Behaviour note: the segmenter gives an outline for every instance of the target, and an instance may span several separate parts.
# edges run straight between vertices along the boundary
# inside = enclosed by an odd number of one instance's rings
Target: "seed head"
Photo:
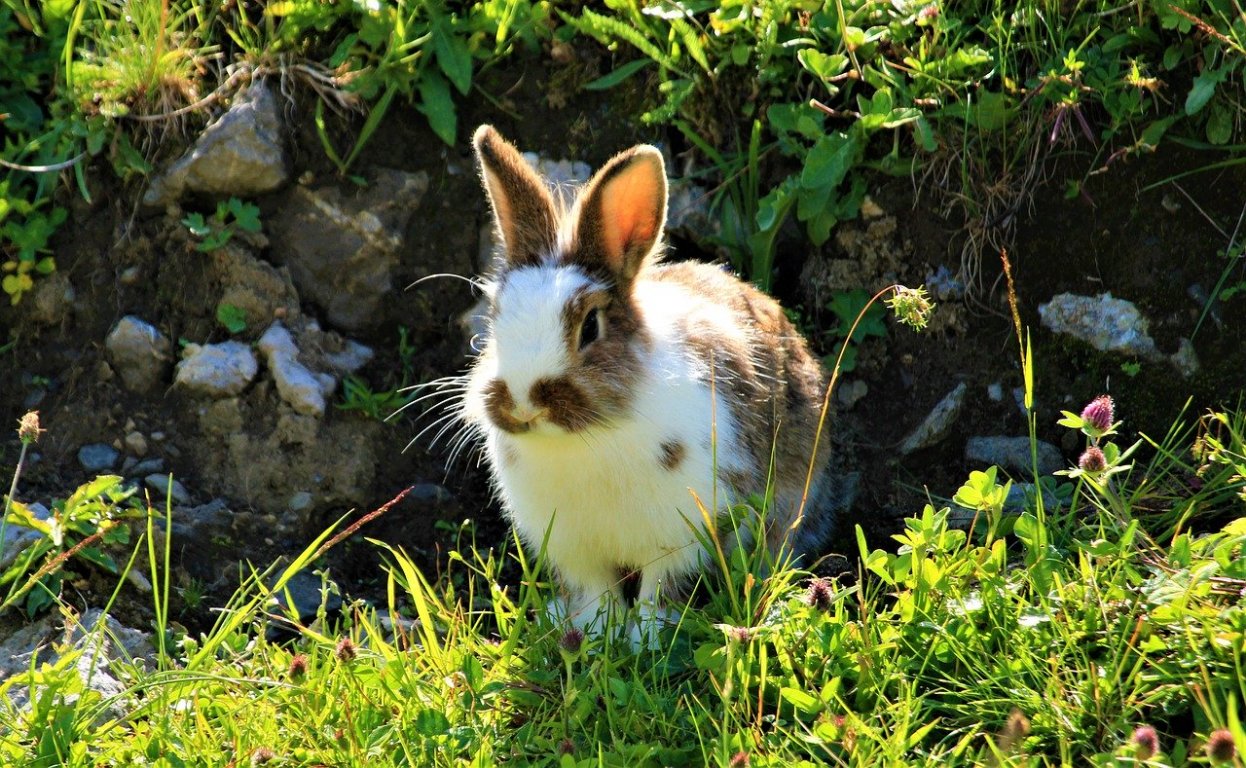
[[[729,768],[748,768],[750,764],[750,759],[748,753],[744,751],[740,751],[733,755],[729,763]]]
[[[1085,423],[1092,431],[1091,437],[1101,436],[1109,430],[1114,422],[1114,403],[1111,397],[1107,395],[1101,395],[1093,400],[1083,409],[1081,416]]]
[[[1090,446],[1084,451],[1079,459],[1078,465],[1081,470],[1088,473],[1096,473],[1101,472],[1107,468],[1106,458],[1101,450],[1096,446]]]
[[[575,751],[575,743],[569,738],[565,738],[559,743],[558,751],[560,755],[574,755]]]
[[[23,415],[19,421],[18,435],[21,442],[27,445],[37,442],[41,431],[38,411],[30,411]]]
[[[288,671],[288,676],[293,679],[301,679],[306,675],[308,668],[308,660],[305,654],[297,654],[290,659]]]
[[[338,660],[344,663],[349,662],[355,659],[357,655],[357,649],[352,640],[348,637],[343,637],[338,642],[335,650],[335,654]]]
[[[1159,743],[1157,731],[1152,726],[1144,725],[1135,729],[1132,738],[1136,760],[1145,761],[1149,760],[1159,752]]]
[[[753,639],[753,633],[750,628],[741,626],[732,626],[727,630],[727,634],[730,639],[740,644],[747,644]]]
[[[833,594],[829,580],[822,578],[815,578],[809,584],[806,598],[806,602],[813,607],[823,611],[828,610],[831,606],[833,599]]]
[[[1210,734],[1206,747],[1206,752],[1213,764],[1225,763],[1233,760],[1237,754],[1234,738],[1231,732],[1226,729],[1218,729]]]
[[[259,747],[252,752],[251,759],[251,764],[253,767],[268,763],[273,760],[276,756],[274,751],[267,747]]]
[[[903,286],[895,286],[893,295],[884,301],[892,310],[899,321],[919,331],[925,328],[935,307],[934,303],[930,301],[924,287],[910,288]]]
[[[578,653],[582,646],[585,636],[583,631],[575,626],[565,631],[558,641],[561,648],[571,654]]]

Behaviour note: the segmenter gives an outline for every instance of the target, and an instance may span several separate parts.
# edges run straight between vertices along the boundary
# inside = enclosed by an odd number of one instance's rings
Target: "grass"
[[[1112,413],[1065,414],[1064,422],[1106,458],[1066,472],[1065,508],[1030,507],[1018,516],[1002,512],[1008,487],[995,470],[975,474],[955,498],[975,519],[967,528],[952,527],[950,507],[917,510],[886,548],[857,531],[857,573],[826,580],[781,564],[762,577],[762,554],[736,550],[702,584],[701,599],[651,648],[636,649],[623,633],[584,634],[553,625],[546,610],[556,591],[540,565],[517,547],[486,548],[461,538],[432,579],[401,551],[375,541],[387,559],[382,605],[359,601],[304,622],[272,602],[292,577],[387,508],[320,535],[286,565],[250,574],[207,632],[192,636],[170,621],[168,512],[147,508],[121,575],[138,566],[152,581],[154,655],[112,667],[125,690],[109,697],[84,689],[76,661],[84,646],[61,647],[0,684],[3,694],[32,685],[32,707],[18,710],[0,696],[0,761],[7,765],[644,765],[785,766],[816,765],[1242,765],[1241,756],[1213,761],[1206,743],[1246,750],[1246,411],[1240,403],[1127,450],[1114,447]],[[1159,751],[1143,754],[1143,726],[1154,729]],[[272,625],[291,630],[294,640],[270,640]],[[69,571],[91,566],[61,557],[56,564]],[[55,603],[71,625],[75,611],[60,598]]]

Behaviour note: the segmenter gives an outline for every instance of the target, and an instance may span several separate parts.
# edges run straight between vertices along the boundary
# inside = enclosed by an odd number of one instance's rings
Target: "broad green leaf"
[[[454,33],[454,28],[448,17],[438,16],[434,21],[432,27],[432,42],[438,65],[441,70],[460,93],[466,95],[470,89],[472,74],[472,62],[471,53],[464,39]]]
[[[1207,69],[1195,77],[1190,91],[1187,96],[1184,109],[1187,115],[1193,115],[1202,110],[1214,95],[1216,87],[1228,74],[1228,69],[1223,67],[1215,69]]]
[[[457,118],[454,103],[450,94],[448,82],[436,72],[425,72],[420,80],[419,87],[421,102],[416,108],[426,116],[434,133],[448,145],[454,146],[457,128]]]
[[[799,181],[803,189],[815,189],[819,187],[838,185],[845,177],[856,161],[859,148],[855,139],[847,133],[837,132],[822,137],[809,152]]]

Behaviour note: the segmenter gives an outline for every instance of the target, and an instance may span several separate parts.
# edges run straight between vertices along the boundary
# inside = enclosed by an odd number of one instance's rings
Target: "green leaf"
[[[470,89],[472,74],[472,63],[471,52],[463,38],[455,35],[453,25],[446,16],[438,16],[434,21],[432,27],[432,42],[438,65],[441,70],[460,93],[466,95]]]
[[[822,705],[818,698],[800,689],[791,687],[783,687],[780,691],[781,697],[796,708],[799,713],[815,717],[822,709]]]
[[[1212,104],[1205,129],[1208,142],[1215,145],[1223,145],[1228,143],[1232,137],[1233,121],[1233,114],[1229,107],[1223,103]]]
[[[1217,85],[1224,80],[1228,72],[1227,68],[1221,68],[1205,70],[1194,78],[1193,86],[1187,96],[1185,104],[1185,111],[1187,115],[1194,115],[1203,109],[1213,96]]]
[[[583,89],[596,91],[609,89],[624,81],[640,70],[652,63],[649,59],[640,58],[626,63],[611,72],[584,85]]]
[[[822,137],[809,152],[800,178],[801,187],[805,189],[815,189],[819,187],[838,185],[845,177],[856,161],[859,148],[854,138],[844,132],[836,132]]]
[[[238,334],[245,330],[247,326],[247,316],[245,310],[232,304],[223,302],[218,305],[216,312],[216,317],[219,323],[224,327],[232,334]]]
[[[192,212],[180,221],[193,236],[201,238],[206,237],[211,231],[203,215],[197,212]]]
[[[848,57],[843,54],[826,54],[811,48],[801,49],[797,54],[798,61],[804,68],[816,76],[825,81],[846,71],[849,61]]]
[[[416,108],[426,116],[434,133],[448,145],[454,146],[457,130],[457,118],[454,103],[451,96],[448,83],[445,79],[435,72],[427,72],[420,79],[419,87],[421,102]]]

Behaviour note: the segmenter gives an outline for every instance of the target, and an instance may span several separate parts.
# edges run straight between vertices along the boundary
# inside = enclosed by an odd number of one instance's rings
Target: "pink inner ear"
[[[628,252],[639,245],[652,245],[658,234],[661,190],[655,172],[661,174],[660,167],[655,170],[653,162],[644,157],[633,162],[602,189],[602,237],[607,256],[616,266],[620,265]]]

